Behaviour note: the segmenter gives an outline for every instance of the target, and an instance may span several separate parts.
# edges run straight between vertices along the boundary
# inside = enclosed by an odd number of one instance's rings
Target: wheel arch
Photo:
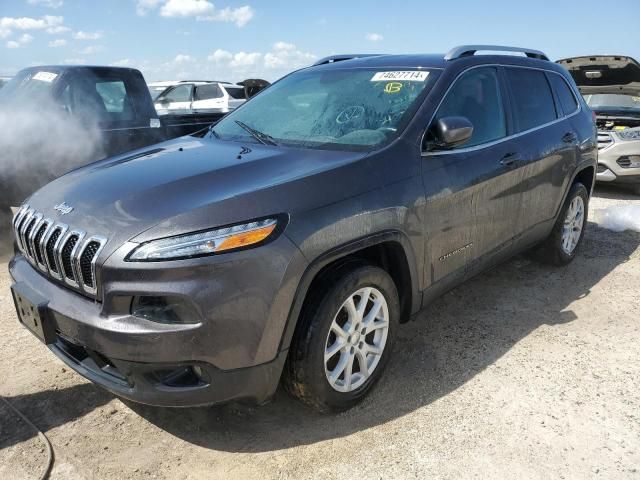
[[[305,303],[314,287],[320,283],[326,274],[350,261],[357,260],[365,261],[385,269],[394,280],[399,293],[401,310],[401,322],[406,322],[411,315],[420,309],[421,299],[418,281],[418,273],[414,252],[406,235],[396,230],[391,230],[378,233],[349,242],[333,249],[319,256],[308,265],[299,282],[287,319],[280,346],[280,351],[288,348],[294,335],[299,318]]]

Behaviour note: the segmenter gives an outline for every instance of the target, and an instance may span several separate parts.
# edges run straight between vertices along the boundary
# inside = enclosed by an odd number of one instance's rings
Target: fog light
[[[629,168],[640,168],[640,156],[638,155],[633,155],[628,157],[628,158],[630,162]]]
[[[145,296],[134,297],[131,307],[131,315],[159,323],[174,324],[182,324],[197,323],[200,321],[197,313],[191,305],[181,298],[177,297]]]

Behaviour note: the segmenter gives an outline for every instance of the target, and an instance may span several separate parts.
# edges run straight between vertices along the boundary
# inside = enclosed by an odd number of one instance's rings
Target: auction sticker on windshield
[[[389,71],[385,72],[376,72],[370,81],[388,81],[392,80],[399,81],[414,81],[423,82],[427,79],[429,72],[419,71]]]
[[[33,76],[33,79],[48,82],[52,82],[57,76],[57,74],[55,73],[40,71]]]

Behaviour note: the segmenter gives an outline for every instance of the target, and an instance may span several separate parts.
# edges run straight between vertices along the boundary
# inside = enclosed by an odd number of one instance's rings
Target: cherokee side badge
[[[54,210],[58,212],[59,214],[64,215],[65,215],[73,211],[74,208],[70,206],[63,201],[63,202],[59,204],[54,206]]]

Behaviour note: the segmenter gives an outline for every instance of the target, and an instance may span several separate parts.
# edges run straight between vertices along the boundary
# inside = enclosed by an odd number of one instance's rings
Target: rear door
[[[159,114],[165,114],[169,113],[174,114],[186,114],[191,113],[191,108],[193,97],[193,84],[181,84],[169,89],[156,100],[156,108]]]
[[[199,85],[195,86],[194,96],[194,100],[192,104],[192,109],[193,113],[201,113],[220,112],[224,105],[224,94],[218,84],[213,83],[211,84]]]
[[[519,161],[523,167],[521,188],[522,192],[522,215],[518,216],[517,232],[525,233],[546,222],[553,219],[565,189],[568,173],[573,170],[576,163],[578,143],[578,136],[569,119],[565,118],[559,100],[552,89],[552,83],[558,87],[558,93],[562,95],[570,112],[568,117],[578,111],[578,104],[574,96],[571,100],[565,97],[566,92],[562,88],[564,80],[559,74],[532,68],[505,66],[505,76],[510,92]]]
[[[428,134],[423,161],[423,177],[426,195],[425,208],[427,257],[429,261],[428,283],[433,283],[452,275],[466,272],[474,265],[495,257],[509,245],[520,213],[520,177],[517,170],[517,162],[511,161],[515,152],[513,142],[508,139],[509,125],[505,98],[498,67],[473,67],[457,78],[445,96],[435,115],[434,120],[450,116],[464,116],[474,125],[473,136],[468,142],[454,149],[444,151],[430,150]]]

